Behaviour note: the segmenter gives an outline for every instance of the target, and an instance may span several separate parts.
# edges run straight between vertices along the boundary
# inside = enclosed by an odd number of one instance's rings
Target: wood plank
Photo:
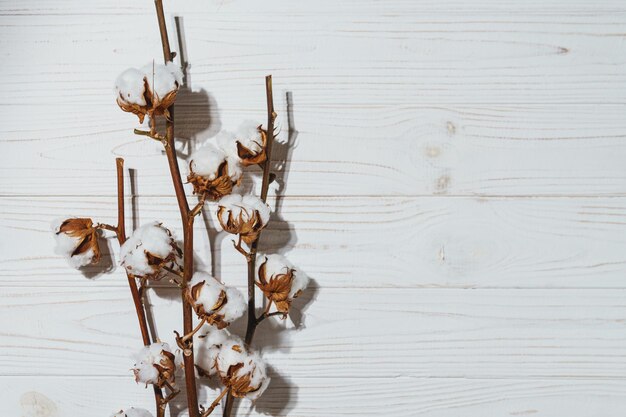
[[[440,108],[417,106],[336,109],[294,108],[294,124],[299,133],[288,142],[285,102],[282,98],[279,111],[283,129],[275,155],[281,195],[298,196],[325,195],[463,195],[475,196],[557,195],[625,195],[626,179],[622,162],[626,157],[626,122],[623,116],[626,106],[571,106],[566,112],[559,106],[447,107]],[[115,195],[113,155],[126,158],[127,166],[136,170],[139,195],[167,195],[172,192],[165,159],[160,145],[132,135],[134,120],[111,104],[95,110],[83,104],[79,121],[74,106],[58,105],[33,120],[19,107],[8,109],[7,120],[0,129],[3,152],[0,156],[0,195]],[[217,114],[215,109],[208,116],[205,110],[190,107],[177,113],[185,122],[194,120],[180,136],[197,138],[190,142],[183,141],[182,154],[189,154],[186,144],[195,148],[215,134],[214,126],[207,126],[208,118],[220,120],[222,125],[233,126],[243,119],[263,119],[263,108]],[[259,171],[253,169],[243,182],[250,188]],[[181,158],[182,169],[186,172],[187,163]],[[108,92],[103,102],[111,101]]]
[[[381,377],[560,378],[600,378],[623,379],[626,372],[626,336],[623,327],[626,305],[626,290],[561,290],[349,289],[322,288],[307,292],[294,304],[294,322],[274,319],[260,327],[254,344],[263,347],[263,355],[278,373],[296,377],[314,376],[319,377]],[[127,290],[116,288],[97,288],[92,291],[70,288],[5,288],[0,296],[0,313],[2,317],[0,369],[3,375],[92,375],[125,376],[132,365],[130,355],[140,342],[132,305]],[[177,289],[159,289],[148,294],[149,304],[162,340],[171,342],[173,331],[180,328],[180,303]],[[233,330],[239,334],[245,327],[244,319],[233,323]]]
[[[274,72],[282,141],[287,141],[286,90],[293,93],[293,123],[299,133],[289,153],[285,147],[275,156],[288,159],[289,181],[283,195],[625,195],[626,179],[621,164],[625,157],[626,53],[621,45],[626,22],[626,7],[618,1],[573,4],[565,1],[519,3],[486,1],[468,5],[456,2],[453,8],[434,2],[389,1],[384,6],[359,2],[318,2],[312,7],[277,1],[268,9],[248,0],[224,3],[191,2],[166,4],[167,11],[183,15],[192,88],[179,99],[180,137],[193,139],[194,146],[212,138],[221,127],[232,128],[244,118],[264,119],[263,75]],[[151,3],[133,5],[118,0],[89,2],[89,6],[74,1],[26,2],[19,9],[9,5],[0,9],[0,40],[5,64],[0,70],[0,92],[4,97],[0,163],[0,193],[4,195],[114,195],[110,154],[127,157],[129,166],[141,169],[141,194],[162,195],[171,192],[160,147],[132,135],[133,116],[121,113],[113,102],[111,86],[116,75],[128,65],[138,65],[161,55]],[[259,31],[271,15],[274,29]],[[128,27],[136,28],[138,35],[128,41]],[[96,26],[84,15],[99,15]],[[30,56],[37,56],[38,66],[30,65]]]
[[[541,288],[626,288],[623,271],[626,260],[626,198],[561,198],[523,199],[499,198],[441,198],[285,198],[262,238],[261,251],[284,253],[314,279],[319,287],[352,287]],[[101,275],[103,268],[87,268],[88,280],[80,272],[70,269],[63,259],[53,254],[53,241],[49,226],[51,219],[70,215],[91,216],[97,221],[115,223],[116,204],[113,198],[24,197],[0,199],[0,227],[6,237],[0,243],[0,286],[64,286],[85,288],[114,286],[126,287],[122,271]],[[216,233],[212,204],[205,219],[199,219],[195,232],[197,263],[211,266],[210,248],[214,246],[215,274],[234,284],[245,285],[245,267],[242,258],[232,247],[230,234]],[[138,213],[138,224],[160,219],[181,237],[179,213],[173,196],[161,197],[142,197],[135,200]],[[117,243],[109,241],[110,250],[117,254]],[[126,208],[131,213],[130,200]]]
[[[620,380],[520,380],[516,379],[496,380],[473,379],[359,378],[290,378],[275,376],[268,390],[256,403],[256,408],[248,412],[250,405],[244,402],[239,409],[242,414],[253,416],[269,415],[280,417],[354,416],[355,410],[363,410],[360,415],[378,417],[393,415],[401,416],[440,417],[462,415],[467,417],[544,415],[552,416],[565,414],[572,417],[586,417],[599,414],[604,417],[621,417],[626,401],[623,393],[626,388],[625,382]],[[132,404],[152,409],[151,392],[135,384],[130,378],[116,377],[82,377],[0,377],[1,393],[0,411],[5,415],[82,416],[106,415],[108,411]],[[201,401],[210,402],[217,393],[203,386],[200,396]],[[173,406],[177,412],[185,408],[184,398],[176,398]],[[187,416],[183,410],[177,417]],[[36,410],[41,414],[27,414]],[[214,413],[221,415],[219,407]]]

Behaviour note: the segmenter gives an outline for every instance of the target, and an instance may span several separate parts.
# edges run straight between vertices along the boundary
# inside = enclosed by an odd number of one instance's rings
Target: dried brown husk
[[[220,378],[223,384],[228,387],[231,393],[234,397],[241,398],[245,397],[248,393],[254,392],[260,389],[262,384],[256,387],[251,384],[251,375],[249,374],[238,376],[237,372],[244,366],[243,362],[230,366],[225,375],[220,374]],[[233,348],[237,346],[236,344]]]
[[[228,300],[225,290],[221,290],[220,294],[216,303],[209,311],[206,311],[203,304],[197,302],[203,286],[206,281],[202,281],[192,286],[187,288],[184,293],[185,297],[192,306],[194,310],[200,319],[205,319],[208,324],[216,326],[218,329],[222,329],[228,326],[228,323],[224,321],[224,316],[218,312],[224,307]]]
[[[59,227],[56,233],[57,234],[63,233],[79,241],[79,243],[71,254],[71,256],[79,255],[92,250],[94,255],[93,255],[91,263],[95,264],[99,262],[101,257],[101,252],[98,243],[98,231],[93,225],[93,221],[89,218],[71,218],[63,221]]]
[[[226,160],[219,166],[217,174],[215,179],[210,180],[206,177],[193,173],[192,164],[190,164],[190,173],[187,178],[192,185],[194,194],[205,195],[207,199],[213,201],[218,200],[224,196],[232,193],[233,186],[239,184],[241,180],[233,181],[230,176],[228,166],[228,162]]]
[[[144,106],[134,103],[127,102],[120,91],[117,99],[117,103],[123,111],[130,112],[138,116],[140,123],[143,123],[145,116],[147,115],[152,118],[156,116],[163,115],[169,120],[170,118],[169,107],[175,102],[179,86],[178,82],[175,82],[176,88],[163,97],[159,97],[150,87],[147,77],[144,77],[144,90],[143,95],[146,105]]]
[[[217,214],[218,220],[224,230],[232,234],[237,234],[241,235],[243,241],[250,244],[257,239],[260,232],[265,225],[258,210],[254,210],[252,214],[243,208],[238,215],[233,215],[232,211],[223,206],[219,206]],[[222,221],[225,213],[228,212],[228,216],[226,221]],[[246,221],[243,215],[245,210],[247,219]]]
[[[260,134],[262,143],[260,145],[262,149],[258,152],[253,151],[243,145],[242,145],[240,141],[236,141],[238,155],[241,161],[242,165],[247,166],[259,164],[263,163],[266,159],[266,155],[267,133],[261,128],[261,124],[257,128]]]
[[[276,309],[280,312],[287,314],[290,308],[292,300],[289,295],[294,277],[295,269],[289,268],[283,273],[275,274],[267,278],[266,266],[267,264],[267,257],[264,262],[260,265],[258,273],[259,280],[256,284],[267,298],[276,305]],[[298,296],[297,293],[294,298]]]

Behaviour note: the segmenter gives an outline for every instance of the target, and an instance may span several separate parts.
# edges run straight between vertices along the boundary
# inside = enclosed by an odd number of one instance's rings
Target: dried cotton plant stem
[[[256,239],[251,243],[249,253],[246,253],[235,246],[245,257],[247,262],[248,294],[248,314],[245,341],[246,346],[250,346],[257,326],[266,318],[275,315],[274,313],[268,314],[269,307],[260,317],[256,318],[255,289],[255,279],[257,248],[261,233],[260,231]],[[266,202],[269,189],[269,185],[272,179],[271,170],[271,156],[272,146],[274,139],[274,123],[277,115],[274,109],[273,97],[272,76],[268,75],[265,79],[267,110],[267,130],[266,159],[263,163],[263,172],[261,190],[261,201]],[[224,409],[223,417],[230,417],[234,403],[234,397],[229,392]]]
[[[166,120],[165,149],[173,185],[179,207],[183,228],[183,237],[184,241],[183,248],[183,273],[181,285],[184,290],[193,273],[193,224],[195,216],[191,215],[184,190],[176,154],[174,136],[174,110],[173,106],[169,108],[170,118]],[[189,417],[200,417],[198,403],[195,376],[194,372],[195,366],[194,361],[193,348],[189,348],[184,355],[185,379]],[[170,49],[162,2],[162,0],[155,0],[155,4],[165,63],[172,61],[173,55]],[[193,318],[191,305],[181,292],[183,315],[183,333],[187,334],[193,331]]]
[[[120,246],[126,241],[125,222],[124,197],[124,161],[121,157],[116,159],[117,183],[117,203],[118,213],[117,226],[113,228],[112,226],[106,227],[107,230],[111,230],[115,232]],[[134,304],[144,346],[150,345],[151,341],[145,312],[136,280],[133,276],[127,273],[127,278],[131,294]],[[163,395],[161,389],[153,384],[157,413],[157,417],[164,417],[165,411]]]

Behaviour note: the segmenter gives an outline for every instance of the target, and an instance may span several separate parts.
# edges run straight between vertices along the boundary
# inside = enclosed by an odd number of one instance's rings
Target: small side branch
[[[208,409],[204,409],[204,407],[200,406],[201,413],[201,417],[206,417],[210,415],[225,395],[229,393],[231,391],[227,388],[225,388],[217,398],[216,398]]]

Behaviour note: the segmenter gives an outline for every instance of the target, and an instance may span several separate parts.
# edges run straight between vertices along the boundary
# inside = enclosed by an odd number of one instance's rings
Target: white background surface
[[[182,16],[190,85],[177,106],[178,135],[197,145],[246,118],[265,120],[263,76],[272,72],[283,145],[276,150],[280,176],[288,182],[273,202],[277,215],[261,242],[264,250],[285,253],[314,279],[313,288],[302,297],[293,321],[262,324],[255,339],[272,367],[273,383],[253,413],[300,417],[354,416],[489,417],[494,416],[617,417],[626,414],[626,4],[621,1],[510,0],[382,1],[229,1],[197,0],[164,4],[168,13]],[[162,58],[152,1],[0,1],[0,112],[1,169],[0,415],[10,417],[97,417],[131,404],[152,407],[151,391],[135,385],[128,370],[141,339],[121,268],[86,279],[53,254],[48,222],[59,215],[84,215],[108,222],[115,222],[115,156],[122,156],[137,175],[132,199],[137,223],[160,219],[177,231],[179,222],[165,160],[158,145],[131,133],[137,119],[115,106],[111,83],[122,69]],[[228,283],[244,285],[245,266],[227,237],[205,232],[210,211],[196,229],[196,251],[207,262],[212,242],[217,274]],[[162,339],[180,327],[180,305],[174,290],[161,288],[147,294]],[[289,136],[286,93],[291,91],[294,132]],[[200,396],[209,402],[216,393],[207,391]]]

